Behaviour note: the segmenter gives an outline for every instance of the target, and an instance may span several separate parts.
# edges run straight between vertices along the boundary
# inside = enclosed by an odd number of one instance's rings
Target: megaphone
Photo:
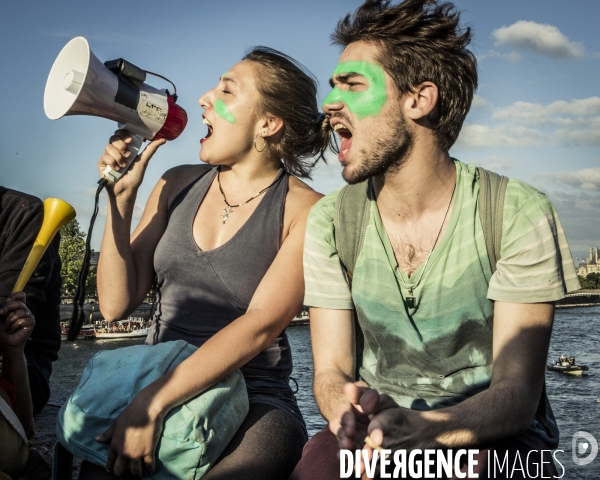
[[[176,90],[172,96],[168,91],[159,90],[144,83],[147,72],[122,59],[107,62],[103,65],[90,49],[87,40],[82,37],[76,37],[67,43],[60,52],[53,65],[47,80],[44,96],[44,110],[49,119],[55,120],[67,115],[89,115],[102,117],[119,122],[119,127],[132,134],[133,142],[128,145],[131,153],[127,160],[127,167],[116,171],[107,166],[103,176],[110,182],[116,182],[125,172],[135,158],[144,140],[163,138],[173,140],[179,136],[187,124],[187,115],[184,109],[176,104]]]
[[[54,198],[49,198],[44,201],[44,212],[42,225],[15,285],[12,292],[18,292],[24,289],[32,274],[57,232],[69,221],[76,217],[76,213],[72,206],[60,199]]]

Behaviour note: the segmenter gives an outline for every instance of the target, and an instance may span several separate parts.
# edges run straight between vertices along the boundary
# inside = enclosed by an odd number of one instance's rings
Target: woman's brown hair
[[[327,127],[328,119],[320,112],[317,100],[317,82],[313,75],[300,63],[288,56],[276,50],[267,47],[257,46],[248,51],[242,60],[254,61],[259,67],[258,72],[257,86],[260,96],[258,108],[261,114],[267,113],[282,119],[284,123],[281,139],[275,143],[267,143],[269,149],[278,155],[289,173],[302,178],[310,178],[310,171],[320,159],[325,160],[324,153],[334,140]]]

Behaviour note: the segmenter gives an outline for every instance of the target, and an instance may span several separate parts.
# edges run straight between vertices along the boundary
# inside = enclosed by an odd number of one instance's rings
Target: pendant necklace
[[[244,205],[248,203],[255,198],[266,192],[271,186],[273,186],[278,179],[279,175],[277,175],[275,179],[272,183],[244,202],[236,205],[230,205],[227,200],[225,195],[222,189],[220,181],[220,166],[217,172],[217,177],[218,187],[225,203],[228,207],[223,209],[224,214],[220,216],[222,220],[223,226],[227,220],[231,219],[230,214],[232,213],[233,209]]]
[[[439,238],[444,224],[450,208],[455,191],[456,187],[456,182],[455,184],[448,205],[437,235],[432,247],[428,255],[420,275],[416,283],[411,286],[405,283],[400,272],[398,276],[403,286],[408,290],[408,294],[405,299],[406,305],[409,308],[415,308],[415,302],[414,291],[417,287],[422,279],[429,260]],[[399,270],[399,267],[396,268]]]

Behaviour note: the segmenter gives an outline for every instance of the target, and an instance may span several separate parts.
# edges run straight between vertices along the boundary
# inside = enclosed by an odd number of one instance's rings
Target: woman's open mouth
[[[213,128],[211,123],[205,118],[203,118],[203,123],[208,126],[208,131],[205,137],[204,137],[199,141],[202,143],[208,139],[212,134],[213,132]]]

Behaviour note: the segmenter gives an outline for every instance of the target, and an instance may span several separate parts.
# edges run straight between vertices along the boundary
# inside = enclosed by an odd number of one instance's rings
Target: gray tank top
[[[158,296],[157,307],[146,343],[151,344],[182,339],[199,347],[214,334],[245,313],[257,287],[279,251],[283,220],[283,213],[288,184],[288,175],[283,168],[279,171],[274,184],[263,196],[256,199],[260,202],[248,220],[231,239],[221,246],[209,251],[202,251],[193,240],[192,226],[195,215],[217,173],[217,168],[212,168],[177,195],[170,207],[168,225],[154,253],[154,265],[158,280]],[[289,343],[284,330],[272,344],[247,363],[241,370],[247,376],[266,376],[287,378],[293,369]]]

